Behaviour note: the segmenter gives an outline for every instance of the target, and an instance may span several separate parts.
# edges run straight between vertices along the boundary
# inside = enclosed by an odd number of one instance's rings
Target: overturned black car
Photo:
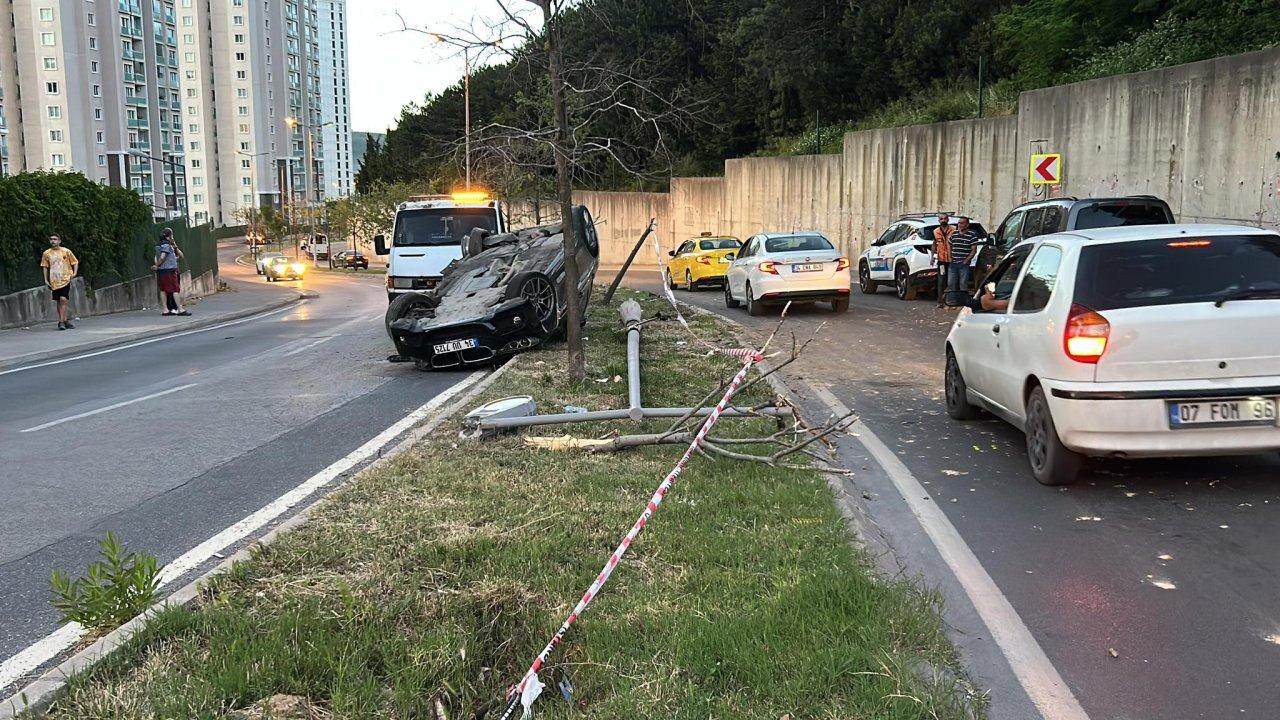
[[[437,287],[431,291],[400,294],[389,306],[385,318],[387,330],[398,352],[390,360],[415,363],[419,369],[445,369],[484,364],[538,346],[564,331],[567,322],[564,249],[561,223],[494,235],[477,228],[464,240],[463,257],[447,266]],[[578,296],[584,310],[589,299],[598,263],[599,243],[592,217],[584,206],[574,206],[572,217],[577,238]]]

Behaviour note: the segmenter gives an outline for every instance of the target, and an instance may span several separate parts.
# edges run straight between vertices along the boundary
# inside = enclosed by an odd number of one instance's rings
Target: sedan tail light
[[[777,275],[780,275],[776,267],[776,263],[772,261],[766,261],[759,263],[758,268],[760,272]]]
[[[699,256],[697,259],[697,263],[705,265],[710,265],[712,262],[711,258],[707,256]]]
[[[850,266],[850,262],[848,258],[842,256],[837,259],[836,271],[847,270]]]
[[[1080,304],[1072,304],[1068,315],[1064,337],[1064,348],[1067,355],[1074,361],[1090,364],[1096,364],[1104,353],[1107,347],[1110,331],[1110,324],[1102,315]]]

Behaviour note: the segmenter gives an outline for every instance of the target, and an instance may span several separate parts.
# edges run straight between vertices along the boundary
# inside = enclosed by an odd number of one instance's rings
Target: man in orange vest
[[[937,258],[938,272],[936,283],[937,307],[943,307],[946,293],[947,281],[946,275],[951,261],[951,239],[955,232],[955,227],[949,224],[949,214],[941,213],[938,218],[939,225],[934,230],[933,252]]]

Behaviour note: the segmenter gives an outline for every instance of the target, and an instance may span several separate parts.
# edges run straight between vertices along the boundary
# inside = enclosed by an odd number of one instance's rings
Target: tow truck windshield
[[[393,236],[393,245],[402,247],[457,246],[467,237],[473,228],[481,228],[497,233],[497,212],[492,208],[427,208],[397,212]]]

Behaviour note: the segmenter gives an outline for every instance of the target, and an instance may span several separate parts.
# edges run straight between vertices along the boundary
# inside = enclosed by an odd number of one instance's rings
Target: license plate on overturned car
[[[456,340],[434,345],[433,352],[437,354],[452,352],[478,347],[480,342],[476,338]]]
[[[1172,429],[1223,426],[1273,426],[1277,424],[1277,412],[1278,398],[1247,398],[1221,399],[1194,401],[1171,401],[1167,403],[1169,424]]]

